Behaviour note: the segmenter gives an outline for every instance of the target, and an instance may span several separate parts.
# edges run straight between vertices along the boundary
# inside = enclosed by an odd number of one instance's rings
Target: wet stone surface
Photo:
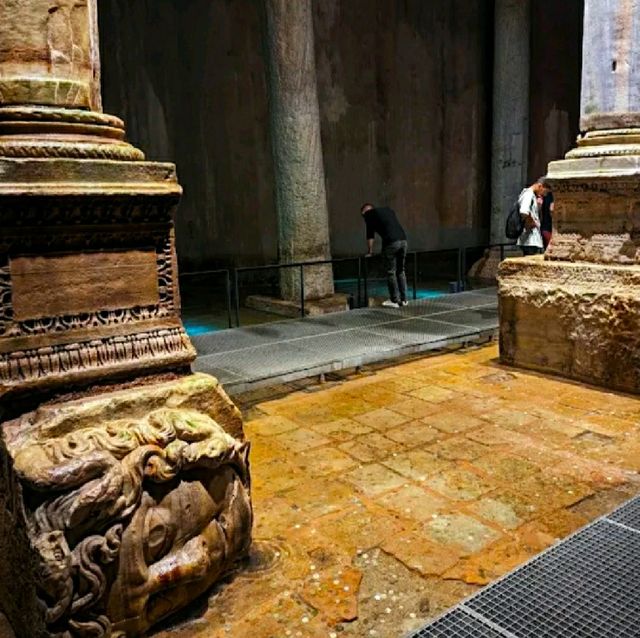
[[[390,638],[404,635],[554,543],[640,491],[640,402],[636,398],[499,366],[496,346],[485,347],[410,360],[333,381],[325,387],[302,382],[236,398],[245,413],[247,437],[251,440],[256,543],[250,561],[190,610],[155,634],[163,638],[267,638],[352,636]]]

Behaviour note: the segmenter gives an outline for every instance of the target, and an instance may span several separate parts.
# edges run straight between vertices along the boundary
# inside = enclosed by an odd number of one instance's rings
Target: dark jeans
[[[397,303],[407,300],[407,287],[405,271],[405,263],[407,251],[407,240],[401,240],[389,244],[383,248],[382,252],[387,273],[389,293],[390,300]]]
[[[544,252],[544,249],[540,247],[534,246],[521,246],[521,249],[523,253],[523,256],[527,256],[540,254]]]

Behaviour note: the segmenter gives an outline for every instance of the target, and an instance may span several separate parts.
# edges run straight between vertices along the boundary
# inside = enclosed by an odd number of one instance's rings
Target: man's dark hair
[[[361,213],[364,212],[365,208],[369,207],[374,208],[373,204],[367,202],[362,205],[360,211]]]

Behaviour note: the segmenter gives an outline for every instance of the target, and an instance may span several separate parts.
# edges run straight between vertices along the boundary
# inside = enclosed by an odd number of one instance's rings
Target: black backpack
[[[507,217],[505,229],[505,234],[508,239],[518,239],[524,230],[524,221],[520,213],[520,196],[513,205]]]

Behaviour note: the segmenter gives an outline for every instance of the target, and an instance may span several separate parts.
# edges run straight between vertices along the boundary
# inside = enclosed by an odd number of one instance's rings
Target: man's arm
[[[375,230],[373,220],[370,215],[365,215],[366,230],[366,234],[368,250],[368,255],[372,255],[374,246],[375,234]]]
[[[526,230],[531,230],[538,226],[538,225],[533,217],[531,212],[532,206],[536,205],[536,197],[534,193],[528,190],[521,199],[520,204],[520,214],[524,221]]]

